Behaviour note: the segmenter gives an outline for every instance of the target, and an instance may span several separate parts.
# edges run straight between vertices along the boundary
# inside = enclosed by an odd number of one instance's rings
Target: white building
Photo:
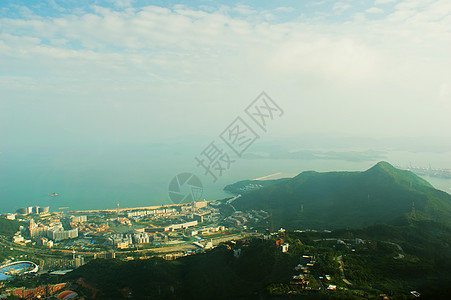
[[[148,234],[144,232],[145,233],[138,233],[134,234],[133,238],[135,243],[138,244],[143,244],[150,243],[150,238]]]
[[[15,235],[13,238],[13,242],[16,243],[23,243],[25,240],[23,236],[19,235]]]
[[[289,246],[289,245],[290,244],[286,243],[282,245],[281,248],[282,252],[284,253],[288,252]]]
[[[131,245],[133,245],[132,235],[130,234],[122,235],[124,234],[114,234],[108,238],[107,242],[112,245],[115,245],[117,248],[122,249],[128,248]]]
[[[211,239],[210,241],[207,242],[205,246],[205,249],[209,250],[207,249],[212,249],[213,248],[213,244]]]
[[[87,220],[87,216],[85,215],[82,215],[78,216],[71,216],[71,222],[78,223],[86,222]]]
[[[46,239],[48,238],[43,237],[42,239],[41,237],[41,244],[46,247],[50,248],[53,247],[54,244],[52,240]]]
[[[202,208],[207,207],[208,202],[205,200],[201,201],[194,202],[193,201],[192,206],[194,209],[198,209]]]
[[[15,220],[15,215],[10,213],[9,213],[7,214],[6,215],[6,219],[11,220]]]
[[[78,236],[78,228],[73,229],[69,230],[64,230],[63,228],[59,227],[52,227],[47,230],[47,237],[55,242],[63,240],[77,238]]]

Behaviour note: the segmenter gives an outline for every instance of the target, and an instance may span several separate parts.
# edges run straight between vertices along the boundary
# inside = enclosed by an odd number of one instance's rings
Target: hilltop
[[[451,195],[436,189],[430,184],[410,171],[400,170],[385,162],[380,162],[371,168],[362,172],[331,172],[321,173],[313,171],[304,172],[292,178],[268,182],[256,182],[263,187],[242,193],[242,197],[236,200],[233,204],[237,210],[266,210],[272,215],[272,228],[285,227],[291,229],[319,229],[356,228],[381,223],[391,223],[402,216],[409,215],[417,219],[429,219],[449,225],[451,224]],[[231,191],[237,191],[240,186],[232,185],[225,188]],[[246,184],[246,180],[241,183]]]

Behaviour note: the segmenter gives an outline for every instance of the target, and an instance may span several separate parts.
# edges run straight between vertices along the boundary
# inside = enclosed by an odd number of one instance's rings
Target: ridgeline
[[[391,223],[400,217],[408,215],[419,220],[429,219],[451,226],[451,195],[436,189],[426,181],[409,171],[401,170],[395,168],[387,162],[381,162],[366,171],[362,172],[334,172],[320,173],[312,171],[303,172],[295,177],[287,179],[267,181],[243,181],[236,184],[227,186],[225,190],[236,193],[241,193],[242,197],[233,202],[234,207],[239,210],[265,210],[272,215],[271,221],[273,229],[282,227],[290,229],[318,229],[357,228],[382,223]],[[246,191],[245,186],[251,183],[261,185],[261,188]]]

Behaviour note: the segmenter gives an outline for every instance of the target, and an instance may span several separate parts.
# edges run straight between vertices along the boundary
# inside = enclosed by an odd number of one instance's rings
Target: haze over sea
[[[49,205],[53,211],[66,206],[73,210],[112,208],[119,202],[121,207],[171,203],[167,193],[169,180],[181,172],[196,172],[205,186],[204,199],[225,198],[222,188],[227,184],[243,179],[252,179],[280,172],[280,176],[293,176],[305,170],[366,170],[378,161],[385,160],[395,165],[440,168],[451,168],[450,112],[451,108],[451,5],[445,0],[305,1],[57,1],[26,1],[2,0],[0,6],[0,212],[14,211],[20,207],[32,205]],[[259,140],[214,183],[196,164],[194,157],[231,125],[242,123],[252,129]],[[431,179],[434,185],[449,192],[449,180]],[[189,135],[205,135],[209,138],[188,139]]]
[[[79,210],[115,208],[118,201],[123,208],[167,204],[173,204],[168,196],[168,184],[173,177],[182,172],[194,172],[201,180],[204,187],[202,198],[209,200],[220,199],[230,196],[221,189],[226,185],[240,180],[256,178],[280,172],[277,176],[270,178],[291,177],[307,170],[324,171],[364,171],[382,159],[401,167],[412,166],[451,169],[450,152],[441,153],[394,151],[378,151],[365,158],[358,158],[359,150],[340,150],[346,159],[301,157],[289,160],[282,155],[269,157],[261,151],[250,153],[244,158],[234,157],[235,161],[217,182],[213,182],[212,178],[204,174],[203,169],[196,167],[195,156],[199,154],[208,143],[194,143],[188,146],[181,144],[164,145],[114,146],[106,147],[100,144],[69,149],[55,148],[38,151],[25,149],[6,150],[0,154],[0,213],[13,212],[20,207],[31,206],[50,206],[50,211],[58,211],[58,207],[68,207],[72,210]],[[437,188],[451,193],[451,179],[423,177]],[[326,153],[324,149],[308,149],[314,153]],[[50,197],[51,193],[58,193],[58,197]]]

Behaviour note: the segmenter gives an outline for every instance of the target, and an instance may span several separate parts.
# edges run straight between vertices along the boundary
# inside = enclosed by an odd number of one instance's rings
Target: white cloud
[[[177,6],[170,9],[151,5],[140,9],[111,9],[96,6],[91,13],[76,13],[44,18],[28,10],[22,19],[0,18],[0,63],[2,70],[0,89],[3,99],[24,99],[30,96],[40,99],[69,99],[97,103],[111,101],[118,103],[147,103],[159,110],[161,115],[170,115],[176,98],[180,115],[189,114],[196,120],[213,121],[233,115],[243,107],[243,101],[251,99],[262,89],[280,99],[286,99],[287,111],[286,122],[295,124],[300,121],[295,112],[302,112],[305,106],[311,111],[311,115],[303,115],[307,124],[315,124],[315,114],[321,114],[330,121],[320,125],[325,129],[332,124],[340,124],[335,129],[340,131],[357,130],[364,132],[401,132],[404,128],[387,128],[377,122],[368,119],[367,110],[396,117],[395,113],[385,112],[388,108],[399,113],[405,106],[416,112],[436,114],[445,117],[444,109],[438,110],[436,105],[449,101],[451,34],[450,4],[446,1],[417,2],[405,1],[388,15],[376,20],[365,20],[363,11],[356,13],[361,17],[345,22],[302,21],[270,22],[270,12],[248,7],[203,10]],[[149,128],[161,128],[166,120],[161,119],[158,124],[149,119]],[[354,112],[351,119],[336,113],[344,109]],[[205,128],[200,121],[189,123],[189,128]],[[343,12],[349,8],[349,4],[343,2],[336,9]],[[415,112],[402,118],[415,122]],[[355,130],[355,118],[362,118],[360,127]],[[240,10],[241,16],[231,17],[234,8]],[[424,100],[431,98],[442,99],[433,103]],[[371,8],[365,13],[377,13],[376,9]],[[424,133],[431,129],[426,123]],[[212,111],[205,116],[202,111]],[[218,102],[223,104],[217,111]]]
[[[258,13],[258,11],[247,5],[239,4],[237,6],[233,8],[234,10],[243,15],[252,15]]]
[[[342,13],[352,7],[353,6],[348,3],[342,2],[338,2],[334,4],[333,9],[336,13]]]
[[[274,10],[276,11],[286,13],[294,12],[296,10],[292,7],[278,7]]]
[[[65,8],[57,4],[55,0],[48,0],[49,4],[55,9],[61,12],[63,12],[68,11]]]
[[[396,2],[398,0],[375,0],[375,5],[381,5],[385,4],[392,3]]]
[[[385,12],[383,11],[385,10],[376,7],[372,7],[368,9],[367,8],[366,12],[372,14],[376,14]]]

